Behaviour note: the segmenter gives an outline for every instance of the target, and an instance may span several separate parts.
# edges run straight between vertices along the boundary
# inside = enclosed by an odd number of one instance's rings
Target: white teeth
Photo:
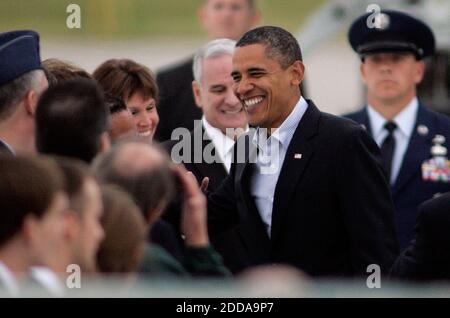
[[[260,103],[261,101],[262,103],[263,97],[255,97],[250,99],[244,100],[244,103],[247,108],[248,107],[253,106]]]
[[[241,108],[234,110],[224,110],[223,112],[226,114],[236,114],[238,113],[243,109]]]
[[[148,131],[142,132],[138,132],[138,136],[141,137],[149,137],[151,136],[151,132],[150,130]]]

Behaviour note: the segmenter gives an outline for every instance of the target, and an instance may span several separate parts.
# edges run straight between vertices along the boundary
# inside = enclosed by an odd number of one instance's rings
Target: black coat
[[[157,74],[157,82],[160,92],[160,99],[157,108],[160,119],[159,124],[155,133],[155,140],[162,142],[171,139],[171,134],[173,129],[180,127],[187,128],[190,132],[194,127],[194,120],[199,120],[202,116],[202,110],[196,106],[192,89],[192,81],[194,80],[192,66],[193,68],[193,58],[190,59],[169,69],[164,70]]]
[[[190,160],[183,163],[187,170],[192,172],[195,176],[200,184],[205,177],[209,178],[208,190],[214,192],[228,175],[223,163],[219,162],[208,163],[202,160],[201,162],[194,162],[194,160]],[[225,265],[232,273],[236,273],[240,268],[240,264],[236,262],[236,255],[229,253],[230,247],[239,243],[235,227],[218,233],[210,233],[211,244],[214,248],[222,257]],[[196,150],[194,143],[194,136],[203,136],[205,131],[202,125],[198,125],[186,137],[190,139],[190,154],[189,158],[194,158],[196,152],[204,152],[205,148],[212,149],[212,154],[215,155],[215,149],[208,136],[203,140],[200,147]],[[177,228],[179,228],[179,205],[175,204],[170,207],[165,216]],[[161,144],[170,155],[172,150],[178,141],[171,140]]]
[[[309,106],[295,132],[289,147],[276,185],[272,216],[271,239],[268,235],[250,193],[250,184],[253,168],[253,163],[233,163],[229,175],[218,190],[208,195],[208,203],[211,232],[219,231],[238,219],[237,232],[238,240],[229,246],[229,255],[234,255],[240,270],[259,264],[282,263],[293,265],[313,276],[341,276],[366,275],[367,265],[378,264],[383,272],[387,273],[398,253],[394,222],[394,208],[387,181],[382,171],[378,147],[369,135],[358,125],[351,121],[320,112],[312,102],[308,101]],[[250,135],[241,136],[249,145]],[[246,158],[250,157],[252,149],[247,149]]]
[[[396,278],[414,280],[450,280],[450,192],[435,199],[430,200],[421,205],[419,209],[419,217],[416,228],[416,234],[414,239],[409,246],[399,257],[392,268],[391,275]]]

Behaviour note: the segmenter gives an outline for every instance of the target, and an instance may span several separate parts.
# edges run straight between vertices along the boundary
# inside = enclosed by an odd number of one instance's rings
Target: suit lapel
[[[435,135],[435,128],[436,124],[434,123],[433,114],[423,106],[419,105],[416,123],[406,152],[402,164],[398,177],[392,189],[393,195],[394,197],[408,183],[415,174],[420,173],[422,162],[431,158],[431,154],[430,149],[432,144],[432,140]],[[428,132],[425,136],[421,135],[417,132],[417,126],[422,125],[428,127]]]
[[[296,129],[287,151],[275,190],[274,201],[272,215],[272,231],[271,236],[273,241],[278,234],[283,220],[289,209],[290,200],[299,181],[309,161],[313,154],[313,146],[310,140],[317,132],[319,123],[320,113],[312,101],[308,101],[308,108]]]
[[[250,180],[252,175],[254,162],[257,153],[257,149],[251,141],[253,136],[252,134],[244,135],[245,149],[245,163],[236,163],[235,187],[241,194],[246,208],[244,212],[240,214],[241,222],[240,229],[244,244],[246,245],[249,253],[255,255],[256,259],[267,259],[269,252],[270,241],[264,224],[260,216],[255,203],[250,193]],[[235,162],[238,162],[237,155],[235,153]]]
[[[210,180],[210,184],[209,188],[212,190],[216,189],[227,175],[227,172],[224,165],[221,162],[207,163],[203,161],[201,163],[197,163],[194,165],[198,172],[203,178],[208,176]],[[202,138],[202,153],[204,152],[205,148],[211,144],[213,147],[212,141],[206,133],[204,138]],[[194,138],[196,129],[201,129],[201,136],[204,136],[205,131],[203,126],[196,126],[194,130],[191,135],[191,141]],[[192,143],[192,153],[196,149]],[[214,147],[214,155],[217,156],[217,151]],[[191,158],[195,158],[192,155]]]
[[[372,131],[370,122],[367,110],[367,106],[360,111],[349,117],[350,118],[358,123],[372,136]]]

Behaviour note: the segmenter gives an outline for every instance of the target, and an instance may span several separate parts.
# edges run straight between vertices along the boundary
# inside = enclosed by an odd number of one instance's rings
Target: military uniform
[[[413,112],[406,120],[406,125],[410,127],[410,133],[404,141],[404,152],[394,154],[392,167],[395,174],[391,174],[391,188],[396,210],[395,217],[398,237],[401,249],[405,248],[413,238],[414,228],[418,214],[417,209],[422,202],[432,198],[437,194],[450,191],[450,171],[444,150],[450,146],[450,118],[430,110],[415,98],[411,103],[416,101],[416,105],[409,109]],[[434,36],[430,28],[422,22],[401,12],[387,10],[382,12],[372,22],[368,13],[355,21],[349,30],[349,41],[354,50],[359,54],[362,60],[369,54],[389,52],[412,52],[418,60],[434,54],[435,44]],[[371,135],[375,138],[379,146],[383,147],[382,140],[376,139],[374,126],[377,119],[372,108],[368,105],[360,111],[346,116],[364,126]],[[444,163],[440,169],[435,163],[436,157]],[[444,151],[439,154],[432,150],[437,147]],[[398,147],[400,143],[398,135],[394,135]],[[393,119],[394,123],[402,115],[398,115]],[[394,166],[396,160],[398,164],[396,170]],[[383,118],[386,124],[389,120]],[[407,104],[405,109],[411,107]]]

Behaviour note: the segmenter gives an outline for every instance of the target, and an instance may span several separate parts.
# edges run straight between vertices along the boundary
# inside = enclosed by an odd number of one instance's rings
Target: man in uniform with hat
[[[423,22],[413,17],[398,11],[383,10],[373,18],[373,13],[368,13],[358,18],[351,26],[348,36],[351,45],[361,58],[360,70],[363,81],[367,88],[367,105],[359,112],[347,115],[347,117],[363,125],[376,141],[382,151],[383,163],[391,188],[396,210],[396,221],[397,233],[401,249],[405,248],[412,238],[420,204],[436,195],[450,190],[449,162],[446,154],[450,139],[450,119],[443,115],[430,110],[420,103],[416,95],[416,86],[422,81],[425,69],[424,59],[435,52],[435,40],[432,30]]]
[[[39,35],[33,31],[10,31],[12,32],[0,33],[0,152],[6,152],[12,154],[25,154],[35,152],[34,125],[35,110],[39,97],[48,86],[48,83],[44,73],[41,69],[41,64],[39,46]]]

